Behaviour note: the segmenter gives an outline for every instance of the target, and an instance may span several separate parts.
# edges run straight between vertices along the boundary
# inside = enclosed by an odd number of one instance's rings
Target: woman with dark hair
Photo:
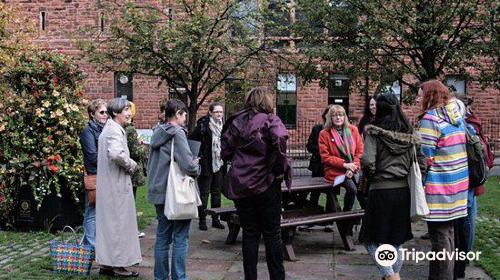
[[[125,269],[142,261],[139,242],[136,212],[131,180],[131,175],[137,171],[137,163],[130,158],[130,154],[127,144],[126,134],[123,126],[131,120],[130,104],[126,99],[116,98],[107,105],[107,111],[111,118],[106,124],[99,138],[98,147],[96,218],[96,261],[103,266],[100,271],[101,274],[110,275],[116,277],[137,277],[139,273]]]
[[[309,164],[308,169],[312,172],[311,177],[324,177],[324,168],[322,163],[320,154],[318,141],[320,132],[324,129],[324,125],[326,122],[326,116],[329,110],[333,105],[329,104],[323,111],[322,115],[321,115],[323,122],[322,124],[318,124],[313,127],[309,136],[306,146],[307,151],[311,153],[311,156]],[[314,191],[310,193],[309,205],[314,206],[318,206],[319,199],[321,192],[317,191]],[[308,194],[307,192],[299,195],[304,196],[301,200],[305,200]]]
[[[185,174],[189,176],[196,177],[200,174],[199,158],[193,156],[188,144],[187,137],[187,133],[184,128],[187,117],[187,109],[185,104],[181,101],[177,99],[171,99],[166,102],[165,111],[165,123],[160,124],[155,127],[151,140],[151,145],[148,164],[148,202],[155,204],[156,213],[158,222],[154,252],[154,278],[157,280],[187,280],[186,271],[189,235],[191,220],[168,220],[164,213],[166,198],[167,185],[169,173],[169,167],[172,160],[178,163],[180,170]],[[169,265],[169,251],[172,243],[171,258],[171,265]],[[174,147],[174,154],[172,154],[172,140]]]
[[[273,112],[273,103],[272,95],[265,88],[259,87],[251,90],[245,97],[245,109],[237,113],[229,119],[222,133],[222,148],[221,155],[224,161],[231,161],[231,166],[228,175],[228,183],[227,196],[234,201],[243,231],[242,249],[245,280],[258,280],[257,271],[259,240],[262,233],[265,243],[266,259],[270,280],[277,280],[285,279],[280,222],[281,218],[281,183],[285,179],[287,187],[291,187],[291,168],[286,153],[286,142],[289,136],[283,123]]]
[[[375,118],[376,110],[376,101],[377,95],[374,94],[368,101],[365,105],[364,112],[364,113],[358,125],[358,130],[364,138],[366,135],[365,127],[373,122]]]
[[[374,94],[368,101],[365,105],[364,113],[358,125],[358,130],[363,138],[366,137],[366,131],[365,127],[373,122],[375,118],[376,110],[376,101],[377,95]],[[362,209],[365,209],[367,203],[368,197],[369,185],[366,181],[366,179],[362,172],[360,172],[359,182],[357,192],[357,198]],[[361,233],[359,236],[359,241],[362,243],[363,238]],[[363,226],[362,224],[361,229],[362,231]]]
[[[320,132],[324,129],[324,126],[326,122],[326,117],[330,108],[334,105],[330,104],[323,111],[322,115],[321,115],[323,122],[322,124],[318,124],[313,127],[309,136],[308,141],[306,147],[308,151],[312,154],[309,165],[308,169],[312,172],[312,177],[324,177],[324,172],[323,165],[321,161],[321,157],[320,155],[318,141]]]
[[[80,142],[82,147],[85,170],[88,175],[97,174],[98,152],[98,139],[108,119],[108,113],[106,107],[106,102],[102,99],[95,99],[90,102],[87,109],[89,120],[80,137]],[[85,207],[83,227],[84,229],[84,235],[83,242],[88,245],[95,246],[95,210],[95,194],[96,190],[86,190],[85,197]]]
[[[394,94],[385,94],[378,96],[376,103],[377,109],[373,123],[366,127],[366,135],[364,141],[364,153],[361,159],[361,167],[364,175],[370,186],[368,204],[363,221],[363,228],[362,233],[365,247],[374,260],[384,279],[400,279],[399,272],[403,263],[401,250],[403,243],[413,238],[410,219],[410,206],[411,202],[408,178],[411,164],[417,155],[423,170],[425,170],[424,158],[420,150],[418,133],[414,132],[411,125],[402,111],[397,98]],[[398,250],[398,260],[391,266],[380,266],[374,257],[377,249],[381,244],[389,244]]]
[[[207,230],[206,217],[205,209],[207,208],[209,194],[211,199],[210,203],[212,208],[216,208],[221,206],[221,189],[223,181],[223,162],[220,156],[221,150],[221,143],[220,141],[223,122],[222,118],[224,113],[222,104],[218,102],[213,102],[209,107],[208,113],[197,121],[197,126],[188,138],[201,142],[200,156],[201,174],[198,178],[198,184],[202,205],[198,207],[199,219],[199,230]],[[224,225],[221,224],[220,219],[216,216],[212,216],[212,227],[224,229]]]
[[[428,167],[425,183],[426,200],[431,213],[423,218],[427,223],[433,252],[437,253],[441,251],[454,252],[455,248],[454,237],[454,220],[467,216],[468,165],[466,147],[466,139],[464,121],[458,110],[456,102],[450,102],[451,96],[447,87],[437,80],[430,80],[421,85],[419,91],[419,97],[423,112],[421,118],[419,130],[422,138],[422,151],[425,156]],[[454,261],[446,259],[442,261],[436,260],[430,261],[429,270],[429,279],[453,279]]]

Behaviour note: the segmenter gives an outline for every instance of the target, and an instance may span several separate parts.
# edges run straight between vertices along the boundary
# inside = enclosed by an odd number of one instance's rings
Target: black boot
[[[221,222],[219,218],[218,217],[214,217],[212,220],[212,227],[220,229],[224,229],[225,227]]]
[[[206,219],[201,219],[200,217],[199,224],[199,229],[203,231],[207,231],[208,229],[206,222]]]

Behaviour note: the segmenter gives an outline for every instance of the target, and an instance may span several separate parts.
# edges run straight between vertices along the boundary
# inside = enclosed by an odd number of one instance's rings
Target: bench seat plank
[[[355,210],[357,211],[341,212],[336,212],[332,213],[330,212],[313,215],[306,216],[302,217],[297,217],[286,219],[282,219],[281,224],[281,228],[294,227],[311,224],[326,222],[343,220],[356,218],[364,216],[364,210]]]

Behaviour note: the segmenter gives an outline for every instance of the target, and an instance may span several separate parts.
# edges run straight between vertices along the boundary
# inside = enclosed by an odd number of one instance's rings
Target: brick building
[[[278,115],[282,118],[289,128],[290,133],[294,136],[293,142],[303,143],[308,134],[313,123],[320,121],[321,112],[326,105],[331,103],[340,104],[347,108],[350,118],[355,122],[362,116],[366,97],[352,87],[348,77],[340,73],[332,74],[331,85],[328,89],[321,88],[318,83],[302,84],[295,74],[290,72],[281,72],[276,70],[277,81],[265,82],[276,90],[276,106]],[[4,0],[7,4],[11,3],[20,4],[28,16],[36,18],[39,23],[39,36],[37,43],[48,49],[57,49],[78,59],[78,51],[71,35],[78,27],[90,24],[105,28],[105,21],[102,17],[102,2],[97,0]],[[135,119],[137,128],[146,129],[152,127],[157,121],[160,100],[167,98],[169,89],[165,87],[157,88],[158,80],[149,77],[119,73],[99,73],[83,59],[78,61],[86,76],[85,91],[87,98],[91,99],[99,97],[107,100],[124,95],[136,104],[138,114]],[[447,82],[474,99],[474,107],[485,124],[486,133],[495,141],[499,141],[500,91],[491,88],[483,90],[478,82],[465,82],[458,77],[451,74],[447,78]],[[403,106],[411,120],[420,112],[416,106]],[[168,9],[168,1],[155,0],[143,0],[155,5],[163,5]],[[401,88],[397,82],[392,87],[396,94],[401,94]],[[207,110],[203,108],[198,114],[203,114]],[[230,86],[234,92],[239,87]],[[480,73],[472,68],[473,74]],[[221,88],[222,96],[225,90]]]

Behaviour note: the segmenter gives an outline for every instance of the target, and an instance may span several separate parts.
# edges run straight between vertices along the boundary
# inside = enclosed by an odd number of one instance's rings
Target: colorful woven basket
[[[91,268],[92,262],[95,258],[94,248],[89,245],[85,245],[80,242],[78,242],[75,231],[69,226],[65,226],[61,234],[61,241],[50,241],[50,247],[54,272],[59,273],[85,275],[89,274]],[[70,229],[73,233],[75,239],[75,243],[65,242],[64,239],[63,234],[66,229]]]

